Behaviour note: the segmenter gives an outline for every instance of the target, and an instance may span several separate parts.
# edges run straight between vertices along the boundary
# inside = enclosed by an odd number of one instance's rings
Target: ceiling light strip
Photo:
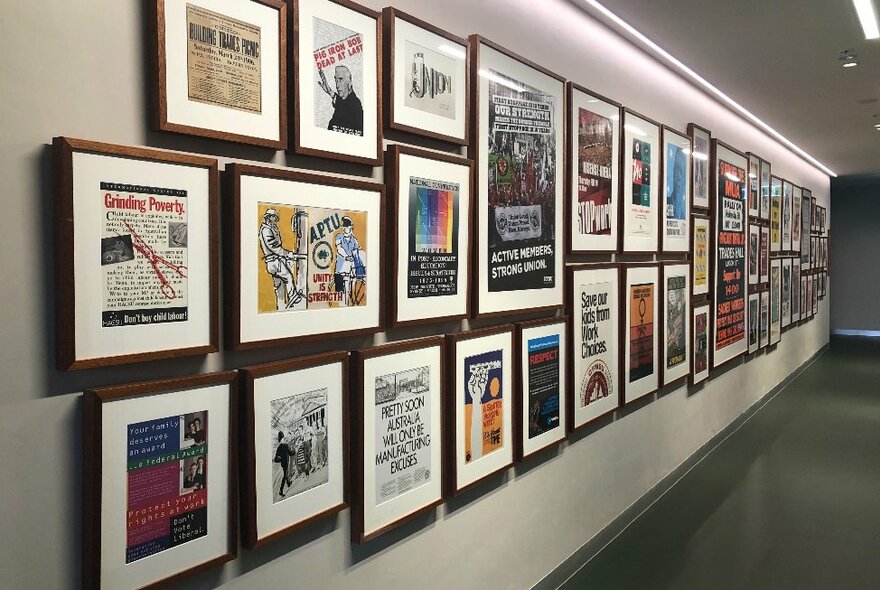
[[[878,21],[873,7],[872,0],[853,0],[854,6],[866,39],[868,40],[880,38],[880,29],[878,29]]]
[[[583,0],[592,7],[646,45],[662,58],[667,61],[718,98],[800,156],[827,174],[833,177],[838,176],[835,172],[789,140],[769,125],[760,119],[691,69],[607,8],[595,0]]]

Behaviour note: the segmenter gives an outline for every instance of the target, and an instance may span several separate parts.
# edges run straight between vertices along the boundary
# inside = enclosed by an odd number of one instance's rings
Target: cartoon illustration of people
[[[259,233],[260,244],[267,273],[272,276],[276,298],[276,309],[280,311],[292,308],[301,302],[305,297],[302,288],[297,289],[297,279],[299,274],[297,265],[306,260],[306,255],[293,252],[285,248],[282,243],[282,238],[278,225],[280,217],[276,209],[270,208],[265,211]]]
[[[354,233],[354,225],[352,219],[347,216],[342,216],[342,231],[336,233],[335,240],[336,256],[334,272],[334,287],[337,292],[345,293],[340,305],[342,306],[359,305],[365,294],[366,264],[365,255]]]
[[[348,67],[339,65],[335,69],[334,79],[336,91],[331,90],[322,69],[318,71],[320,75],[319,87],[331,97],[334,110],[333,115],[328,125],[328,130],[363,136],[363,109],[361,101],[354,92],[351,72]]]

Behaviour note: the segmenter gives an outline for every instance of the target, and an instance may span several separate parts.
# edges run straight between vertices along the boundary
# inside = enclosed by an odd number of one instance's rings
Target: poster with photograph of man
[[[270,448],[274,450],[272,461],[273,503],[277,503],[328,482],[328,470],[327,388],[315,390],[270,400],[270,433],[272,437]]]
[[[360,97],[364,96],[363,87],[363,39],[361,34],[314,16],[313,45],[315,97],[314,126],[345,134],[363,136],[364,113]]]

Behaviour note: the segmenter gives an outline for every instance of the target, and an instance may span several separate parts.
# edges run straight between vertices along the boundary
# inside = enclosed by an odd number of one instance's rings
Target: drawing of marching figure
[[[266,267],[266,271],[272,278],[274,287],[277,311],[289,309],[305,309],[307,297],[307,258],[308,242],[304,235],[308,220],[308,212],[297,208],[291,218],[291,228],[296,240],[295,251],[288,250],[283,246],[281,233],[278,226],[281,217],[275,208],[268,208],[263,215],[263,221],[259,231],[259,237],[262,254]]]
[[[465,462],[470,463],[502,447],[504,438],[503,423],[502,351],[497,350],[465,358],[465,391],[464,442]]]
[[[337,293],[344,293],[340,303],[341,306],[353,306],[362,305],[366,294],[366,254],[361,248],[358,240],[354,233],[354,224],[350,216],[342,216],[342,230],[335,234],[336,258],[334,276],[334,287]]]
[[[271,448],[275,450],[272,460],[273,504],[328,482],[327,415],[326,416],[327,389],[320,389],[274,400],[271,401],[271,431],[273,435]]]

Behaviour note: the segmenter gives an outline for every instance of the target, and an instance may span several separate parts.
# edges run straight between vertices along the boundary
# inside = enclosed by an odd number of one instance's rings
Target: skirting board
[[[532,590],[556,590],[619,535],[634,521],[703,459],[761,409],[820,356],[829,349],[829,344],[826,344],[815,353],[760,399],[721,430],[641,497],[546,576],[533,586]]]

